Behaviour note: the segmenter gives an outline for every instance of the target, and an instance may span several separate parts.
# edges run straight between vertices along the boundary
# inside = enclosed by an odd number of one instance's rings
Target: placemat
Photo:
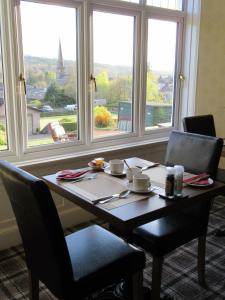
[[[118,194],[123,191],[127,189],[128,181],[123,178],[123,179],[111,176],[104,173],[98,173],[95,179],[88,180],[84,180],[79,182],[61,181],[60,184],[73,192],[75,192],[91,201],[102,197],[109,196],[114,194]],[[109,210],[137,201],[144,199],[150,196],[146,194],[142,195],[130,193],[127,198],[121,199],[115,199],[107,203],[103,204],[97,204],[103,208]]]
[[[151,184],[159,187],[164,189],[165,187],[165,183],[167,172],[166,167],[161,165],[158,166],[144,171],[143,170],[143,174],[147,174],[150,178],[151,182]]]

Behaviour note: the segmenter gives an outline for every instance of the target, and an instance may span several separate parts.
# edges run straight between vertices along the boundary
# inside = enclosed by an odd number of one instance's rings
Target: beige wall
[[[196,114],[204,114],[211,113],[214,115],[217,134],[218,136],[225,137],[225,0],[201,0],[201,21],[200,28],[199,51],[197,86],[196,101]],[[221,166],[225,167],[225,162],[223,158]]]
[[[216,129],[219,136],[225,137],[225,0],[202,0],[201,22],[200,29],[199,53],[197,85],[196,104],[196,114],[212,113],[215,117]]]

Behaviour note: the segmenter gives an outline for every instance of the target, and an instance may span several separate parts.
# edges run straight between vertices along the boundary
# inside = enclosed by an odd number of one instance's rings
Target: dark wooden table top
[[[190,206],[198,201],[203,201],[218,195],[225,194],[225,184],[215,181],[213,185],[209,187],[200,188],[184,187],[183,194],[189,196],[189,198],[174,200],[167,200],[159,198],[158,194],[149,195],[145,199],[134,202],[109,210],[107,210],[97,205],[93,205],[89,199],[82,197],[77,193],[63,187],[57,180],[55,174],[43,177],[49,188],[79,206],[93,214],[101,218],[120,231],[125,234],[129,232],[134,228],[140,225],[175,212]],[[130,165],[135,165],[136,158],[131,158],[127,160]]]

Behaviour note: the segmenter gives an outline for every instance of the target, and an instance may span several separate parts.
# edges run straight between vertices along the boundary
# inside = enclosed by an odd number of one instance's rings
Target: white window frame
[[[145,42],[143,58],[143,78],[142,83],[143,81],[143,87],[141,91],[140,99],[142,99],[141,108],[142,106],[142,113],[143,117],[141,126],[143,130],[143,135],[149,136],[154,135],[158,133],[168,132],[179,127],[179,117],[180,105],[181,101],[180,96],[181,82],[179,76],[182,72],[182,58],[181,54],[182,54],[183,41],[184,21],[180,14],[177,16],[173,14],[169,15],[165,15],[165,16],[157,11],[157,10],[153,13],[151,9],[145,16],[145,32],[148,33],[148,20],[153,19],[151,20],[169,21],[177,23],[177,35],[176,50],[175,48],[176,53],[175,64],[174,85],[173,108],[172,112],[173,116],[173,123],[171,127],[161,129],[161,128],[146,130],[145,126],[146,98],[146,88],[147,66],[147,53],[148,41],[146,37]]]
[[[79,75],[79,97],[80,103],[79,134],[80,140],[75,142],[71,142],[59,144],[45,145],[26,149],[24,141],[25,129],[22,116],[25,115],[25,101],[21,99],[19,92],[21,85],[18,79],[19,70],[17,65],[18,57],[18,53],[21,57],[21,50],[19,51],[17,38],[18,28],[18,17],[17,10],[15,5],[18,0],[0,0],[1,22],[3,47],[4,84],[5,86],[5,99],[7,107],[7,129],[9,150],[5,151],[0,151],[0,159],[4,158],[12,161],[30,163],[41,162],[91,154],[109,150],[118,149],[160,141],[167,140],[169,133],[171,129],[157,130],[146,132],[143,122],[145,118],[145,109],[146,100],[143,96],[146,64],[146,41],[144,41],[147,33],[146,20],[150,17],[156,16],[161,19],[184,20],[184,40],[179,40],[179,48],[183,48],[180,66],[177,75],[181,72],[184,74],[185,80],[181,83],[182,87],[180,94],[181,101],[176,113],[175,128],[181,128],[181,119],[184,115],[191,114],[193,111],[195,100],[195,79],[197,75],[197,63],[198,47],[199,25],[201,5],[201,0],[184,0],[188,17],[186,18],[186,12],[176,11],[168,9],[147,6],[145,0],[141,0],[142,4],[139,4],[116,0],[25,0],[31,2],[55,4],[65,6],[65,2],[71,7],[78,7],[79,13],[79,38],[78,55],[80,56]],[[91,72],[90,65],[90,12],[95,8],[99,9],[102,8],[104,12],[131,13],[132,16],[136,14],[136,40],[134,90],[134,110],[133,114],[134,132],[100,139],[92,139],[91,119],[92,113],[90,106],[90,86],[89,77]]]
[[[112,7],[107,5],[97,4],[93,4],[90,8],[91,30],[92,28],[92,15],[93,11],[97,11],[105,13],[116,13],[114,14],[129,16],[134,17],[134,33],[133,40],[134,42],[133,47],[134,51],[133,64],[133,80],[132,93],[133,97],[132,102],[132,132],[127,133],[125,132],[117,135],[95,138],[93,136],[94,127],[93,114],[93,96],[90,97],[89,102],[89,107],[91,107],[89,118],[91,122],[90,126],[89,126],[91,130],[90,134],[91,138],[91,144],[97,144],[109,141],[125,139],[138,136],[138,122],[137,124],[139,109],[138,105],[139,85],[139,76],[140,54],[140,50],[138,46],[140,43],[140,34],[141,28],[140,30],[141,22],[141,13],[136,10],[122,8]],[[93,59],[93,52],[91,48],[90,55],[91,59],[90,60],[90,74],[93,74],[93,68],[94,64]],[[93,39],[92,34],[91,36],[91,42]]]

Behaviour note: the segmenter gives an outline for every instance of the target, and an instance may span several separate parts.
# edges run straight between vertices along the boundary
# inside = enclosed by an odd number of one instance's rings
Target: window
[[[3,68],[2,55],[2,51],[1,38],[0,40],[0,151],[9,149],[8,148],[7,127],[6,116],[6,109],[5,96],[4,87]]]
[[[58,142],[72,141],[78,138],[78,113],[77,74],[76,27],[76,9],[74,8],[21,1],[21,14],[23,54],[26,85],[26,101],[27,119],[28,147],[36,146]]]
[[[176,68],[178,58],[176,48],[177,50],[177,23],[175,22],[152,19],[148,19],[148,36],[147,59],[146,93],[146,107],[145,126],[147,130],[173,126],[174,122],[175,94]]]
[[[164,8],[176,10],[182,10],[183,8],[183,1],[181,0],[147,0],[147,4],[153,6]]]
[[[139,3],[139,0],[120,0],[123,1],[135,3]]]
[[[96,79],[96,90],[94,94],[93,105],[93,126],[94,130],[93,134],[94,138],[117,135],[123,133],[132,132],[133,124],[132,116],[133,106],[133,63],[134,55],[133,51],[134,47],[134,26],[135,20],[133,16],[129,16],[95,11],[93,13],[93,63],[94,75]]]
[[[167,137],[170,130],[178,127],[180,117],[187,105],[183,105],[179,75],[183,73],[182,66],[187,66],[187,58],[192,49],[191,44],[195,39],[188,37],[190,44],[185,56],[182,52],[185,47],[183,36],[185,31],[183,27],[187,14],[186,9],[191,10],[191,5],[185,5],[187,0],[157,0],[109,0],[105,1],[93,0],[9,0],[0,2],[2,33],[2,51],[0,66],[0,157],[11,157],[14,161],[23,160],[43,159],[50,157],[73,155],[80,152],[119,146],[125,144],[148,141]],[[2,60],[7,68],[2,66]],[[191,21],[196,19],[191,17]]]

